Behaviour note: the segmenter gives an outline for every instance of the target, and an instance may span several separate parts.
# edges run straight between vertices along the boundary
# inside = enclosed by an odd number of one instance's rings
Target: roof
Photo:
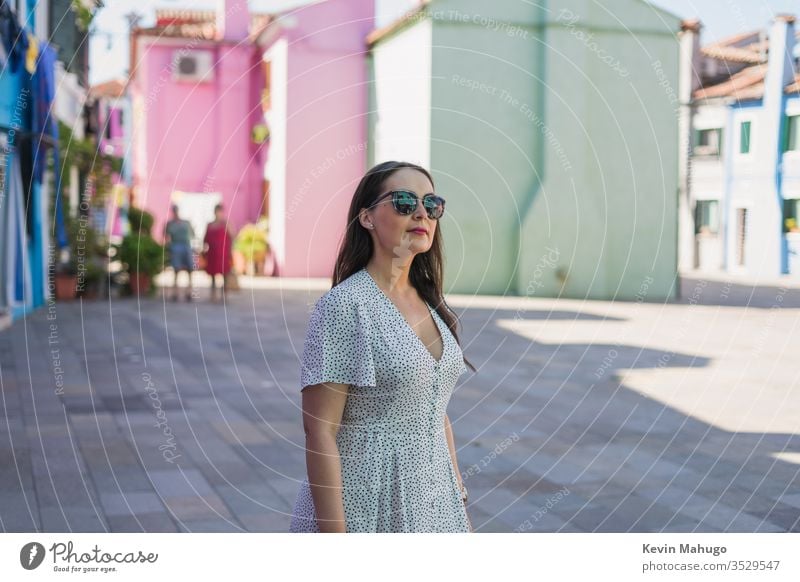
[[[94,85],[89,90],[89,96],[97,98],[101,97],[114,98],[118,98],[123,96],[126,89],[127,81],[122,79],[115,79]]]
[[[157,9],[156,14],[156,24],[151,27],[134,29],[134,33],[139,35],[214,41],[221,40],[217,30],[216,21],[216,10],[211,10]],[[273,20],[274,16],[266,13],[252,13],[249,30],[249,39],[252,40]]]
[[[785,93],[790,94],[800,94],[800,73],[796,73],[794,79],[793,83],[789,84],[785,89]]]
[[[431,0],[420,0],[419,4],[402,15],[390,23],[384,26],[371,31],[366,38],[367,46],[371,46],[401,29],[423,17],[426,9]]]
[[[767,70],[767,64],[750,66],[736,73],[726,80],[717,84],[699,88],[693,94],[694,99],[704,99],[724,97],[733,97],[739,100],[758,99],[763,96],[764,88],[764,80]]]
[[[719,69],[729,72],[724,78],[704,79],[703,85],[692,93],[694,99],[732,98],[739,101],[761,99],[764,93],[764,80],[766,75],[769,47],[769,41],[766,31],[756,30],[735,35],[705,46],[700,49],[701,55],[707,60],[719,61]],[[784,87],[786,93],[800,93],[800,74],[796,74],[793,82]],[[800,42],[800,31],[796,31],[796,37]],[[710,70],[704,67],[701,74]],[[784,15],[785,20],[793,17]]]

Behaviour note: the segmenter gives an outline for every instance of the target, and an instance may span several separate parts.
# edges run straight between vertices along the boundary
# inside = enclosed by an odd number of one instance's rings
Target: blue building
[[[51,296],[52,270],[57,261],[56,254],[67,242],[60,200],[55,194],[60,191],[60,165],[58,161],[58,127],[55,115],[56,62],[58,49],[47,42],[54,34],[53,26],[75,28],[75,19],[63,18],[72,15],[69,3],[37,0],[0,0],[0,196],[3,202],[0,206],[0,320],[13,320],[44,304]],[[59,46],[58,50],[64,53],[65,47]],[[75,55],[66,52],[67,59]],[[54,225],[51,216],[56,216]]]
[[[740,34],[701,48],[699,40],[700,26],[697,22],[685,25],[682,34],[682,134],[683,154],[680,226],[680,267],[683,272],[694,270],[739,274],[758,279],[774,279],[785,275],[800,278],[800,82],[797,35],[794,15],[778,15],[767,30]]]

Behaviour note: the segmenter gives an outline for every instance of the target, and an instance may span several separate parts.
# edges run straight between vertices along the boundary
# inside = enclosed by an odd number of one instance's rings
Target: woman
[[[456,319],[442,297],[442,243],[439,222],[445,201],[433,193],[433,181],[428,171],[411,163],[385,162],[371,169],[359,182],[350,207],[345,237],[336,262],[332,288],[318,300],[310,319],[304,350],[301,383],[307,474],[300,487],[290,528],[291,532],[472,532],[466,509],[466,494],[457,465],[453,436],[446,410],[456,379],[467,369],[456,333]]]
[[[216,301],[216,275],[222,275],[222,286],[223,288],[225,275],[230,271],[232,258],[232,237],[227,227],[227,222],[224,216],[222,204],[217,204],[214,209],[215,220],[208,224],[204,239],[206,265],[205,269],[211,278],[211,301]]]

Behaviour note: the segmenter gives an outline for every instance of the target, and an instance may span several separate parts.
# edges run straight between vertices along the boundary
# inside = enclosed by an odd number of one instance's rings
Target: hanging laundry
[[[36,36],[26,31],[28,42],[28,48],[26,53],[25,66],[29,74],[33,75],[36,71],[36,62],[39,55],[39,42]]]
[[[32,133],[50,137],[53,144],[52,151],[54,157],[55,187],[55,234],[59,247],[67,246],[67,240],[62,201],[62,184],[61,165],[59,161],[58,136],[58,127],[56,119],[52,111],[55,97],[55,73],[56,51],[50,44],[42,40],[38,47],[39,58],[31,84],[32,88],[34,108],[32,122]],[[34,181],[42,183],[49,148],[40,143],[35,149],[37,153],[34,160],[33,177]]]
[[[7,65],[11,73],[16,73],[19,67],[20,61],[25,57],[28,47],[28,37],[24,30],[20,25],[15,14],[6,0],[0,0],[0,35],[7,58]]]

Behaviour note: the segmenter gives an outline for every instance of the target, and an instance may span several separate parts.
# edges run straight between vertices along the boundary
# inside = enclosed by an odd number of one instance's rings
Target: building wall
[[[447,218],[442,222],[446,251],[446,288],[452,292],[503,293],[634,299],[645,291],[649,300],[674,296],[677,271],[677,113],[678,19],[638,1],[618,1],[610,12],[626,16],[622,23],[590,2],[571,2],[549,10],[525,2],[452,2],[432,2],[427,11],[432,30],[430,165],[439,191],[448,201]],[[381,76],[391,75],[380,55],[402,54],[404,32],[382,40],[375,49],[376,107],[384,117],[388,101],[381,96]],[[376,123],[376,139],[395,144],[404,141],[400,129],[380,130]],[[597,46],[617,61],[611,66],[599,58]],[[578,33],[595,35],[593,47],[582,41]],[[375,162],[385,156],[377,141]],[[408,56],[405,68],[420,67]],[[409,30],[422,30],[419,20]]]
[[[680,21],[641,2],[624,0],[607,7],[608,13],[591,2],[569,2],[567,10],[548,14],[544,70],[547,82],[540,111],[548,128],[565,153],[563,157],[550,137],[546,141],[542,189],[525,217],[519,290],[536,289],[537,293],[601,299],[660,300],[676,296],[677,264],[678,45],[674,37]],[[547,249],[555,249],[553,265],[544,264],[542,257]],[[622,23],[612,15],[625,15]]]
[[[267,165],[271,183],[270,204],[271,244],[276,254],[279,275],[291,277],[330,277],[346,222],[349,205],[358,182],[367,169],[367,105],[368,99],[365,37],[374,28],[374,2],[370,0],[327,0],[292,11],[292,25],[285,30],[285,49],[278,50],[277,54],[285,53],[285,68],[279,61],[273,71],[272,88],[281,102],[274,103],[270,117],[272,128]]]
[[[67,72],[75,74],[80,83],[87,87],[88,67],[88,39],[86,34],[78,29],[76,16],[71,7],[72,0],[45,0],[38,3],[43,5],[49,1],[49,36],[42,34],[42,38],[47,37],[52,44],[57,47],[58,59],[65,64]]]
[[[699,268],[700,270],[712,272],[722,269],[725,259],[724,207],[726,200],[725,160],[731,155],[731,130],[728,126],[728,109],[723,105],[704,105],[696,108],[693,120],[692,136],[683,141],[695,140],[694,134],[700,130],[722,129],[720,153],[718,156],[691,156],[690,161],[690,177],[689,190],[691,195],[692,211],[698,202],[716,201],[719,220],[716,225],[717,233],[695,233],[692,227],[692,260],[688,268]],[[690,214],[689,219],[694,226],[694,214]]]
[[[140,127],[136,129],[134,150],[137,155],[135,166],[136,202],[155,215],[154,236],[161,238],[168,217],[173,192],[202,193],[220,192],[233,233],[246,223],[255,221],[252,198],[261,199],[261,170],[254,160],[256,149],[251,142],[251,111],[256,107],[259,88],[255,87],[249,71],[253,64],[254,55],[252,47],[246,44],[238,46],[146,37],[140,39],[139,53],[144,61],[137,73],[137,81],[133,87],[134,99],[134,114]],[[192,82],[172,80],[172,61],[174,53],[185,48],[212,52],[213,72],[211,82]]]
[[[544,138],[530,118],[542,105],[544,48],[541,42],[541,9],[536,6],[502,2],[490,5],[445,2],[431,6],[433,29],[433,60],[431,128],[431,166],[438,191],[447,201],[447,211],[442,223],[446,262],[445,283],[448,291],[465,293],[516,293],[516,273],[521,253],[521,225],[532,202],[540,193]],[[482,17],[520,27],[520,35],[510,35],[482,24]]]
[[[431,143],[432,95],[431,88],[432,60],[431,56],[432,26],[430,20],[421,20],[415,24],[398,33],[391,42],[379,45],[373,50],[372,63],[377,109],[371,113],[374,132],[372,139],[374,146],[373,164],[391,160],[414,162],[427,168],[431,161]]]
[[[271,64],[270,98],[271,106],[266,118],[270,132],[269,145],[264,173],[265,177],[270,182],[269,219],[269,243],[279,269],[282,265],[286,265],[287,245],[287,224],[292,220],[297,207],[303,204],[305,197],[305,191],[297,192],[287,200],[287,116],[288,42],[285,35],[273,43],[263,55]]]
[[[800,199],[800,151],[787,151],[782,154],[781,160],[782,164],[781,191],[784,199]],[[790,232],[783,235],[782,246],[782,272],[791,274],[796,277],[800,275],[800,233]],[[800,115],[800,95],[793,95],[787,98],[785,110],[786,115]]]

